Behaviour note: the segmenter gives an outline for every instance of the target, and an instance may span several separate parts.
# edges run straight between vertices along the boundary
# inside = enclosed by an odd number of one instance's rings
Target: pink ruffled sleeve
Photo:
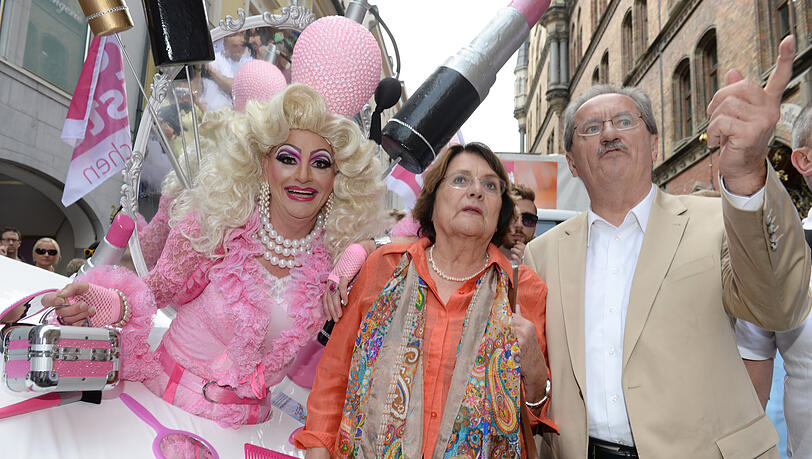
[[[139,214],[138,227],[138,236],[144,259],[149,270],[155,266],[162,252],[170,232],[169,221],[169,209],[172,199],[162,195],[159,202],[159,206],[156,214],[149,223]]]
[[[148,337],[152,326],[152,320],[156,310],[155,302],[152,294],[140,277],[125,268],[110,266],[99,266],[76,278],[76,282],[88,282],[102,287],[118,289],[125,295],[130,306],[132,315],[120,332],[121,344],[121,378],[126,380],[139,381],[153,377],[160,371],[160,366],[153,353],[149,353]]]
[[[198,266],[209,259],[193,248],[191,243],[184,234],[192,235],[200,230],[194,213],[189,213],[170,230],[160,257],[156,265],[145,278],[145,283],[153,293],[157,307],[161,308],[170,304],[178,293],[187,290],[186,283],[192,276]]]

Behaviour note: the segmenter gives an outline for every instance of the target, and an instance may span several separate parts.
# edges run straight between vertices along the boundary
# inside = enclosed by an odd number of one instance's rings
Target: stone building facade
[[[788,34],[795,33],[797,48],[792,79],[784,95],[781,120],[777,126],[770,157],[802,209],[809,206],[802,181],[789,163],[790,126],[801,107],[812,102],[812,0],[553,0],[549,9],[532,30],[528,42],[525,93],[516,95],[517,104],[514,113],[525,133],[526,151],[539,154],[563,153],[561,115],[569,100],[595,83],[638,86],[650,95],[658,122],[659,136],[659,154],[653,175],[655,182],[669,192],[680,194],[703,188],[717,188],[715,160],[719,156],[709,154],[703,137],[708,121],[705,109],[715,91],[724,85],[724,74],[731,69],[738,69],[748,79],[764,84],[774,65],[779,41]]]

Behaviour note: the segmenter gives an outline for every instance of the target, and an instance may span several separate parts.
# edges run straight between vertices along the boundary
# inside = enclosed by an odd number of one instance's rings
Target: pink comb
[[[251,100],[262,101],[270,100],[272,96],[281,91],[287,86],[287,82],[281,71],[274,65],[268,62],[260,60],[251,60],[243,65],[238,71],[234,77],[232,85],[232,93],[234,109],[239,112],[244,112],[247,101]]]
[[[243,446],[245,446],[245,459],[297,459],[295,457],[274,451],[261,447],[251,444],[247,443]]]
[[[291,57],[291,79],[293,83],[302,83],[316,90],[322,97],[329,111],[351,118],[362,109],[364,105],[373,95],[381,76],[382,65],[380,49],[373,35],[361,25],[347,18],[340,16],[327,16],[317,20],[305,28],[297,40]]]

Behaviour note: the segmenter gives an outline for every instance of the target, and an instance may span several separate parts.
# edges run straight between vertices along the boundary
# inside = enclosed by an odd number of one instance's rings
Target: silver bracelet
[[[531,407],[529,408],[534,408],[538,407],[548,400],[551,389],[551,383],[550,379],[547,379],[546,384],[545,394],[543,398],[540,400],[536,402],[532,403],[527,401],[525,402],[526,406]]]

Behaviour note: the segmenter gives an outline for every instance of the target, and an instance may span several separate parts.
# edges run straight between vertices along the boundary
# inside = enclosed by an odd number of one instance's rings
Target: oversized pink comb
[[[374,37],[365,27],[345,17],[339,16],[327,16],[317,20],[305,28],[297,40],[291,58],[291,82],[308,85],[321,95],[329,111],[351,118],[362,109],[365,103],[371,98],[380,79],[382,67],[381,53]]]
[[[245,459],[297,459],[295,457],[274,451],[256,445],[245,443]]]

